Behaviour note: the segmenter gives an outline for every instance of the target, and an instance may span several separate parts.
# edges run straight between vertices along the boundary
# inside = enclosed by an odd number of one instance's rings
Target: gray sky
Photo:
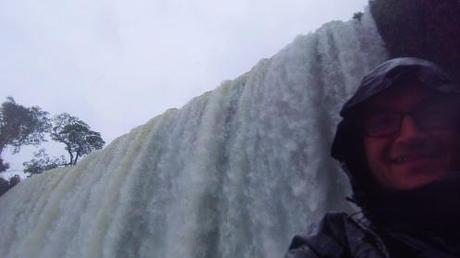
[[[306,0],[142,0],[121,1],[117,0],[75,0],[71,1],[53,0],[16,0],[12,1],[0,1],[0,72],[1,102],[8,96],[13,96],[18,103],[26,106],[37,105],[52,114],[67,112],[80,118],[101,134],[105,140],[109,142],[169,108],[179,108],[192,98],[217,87],[221,81],[234,78],[247,71],[262,58],[270,57],[300,34],[305,34],[332,20],[349,20],[355,12],[363,10],[368,0],[338,0],[328,1]],[[21,169],[23,160],[31,159],[32,148],[26,148],[18,155],[3,154],[14,170]],[[54,145],[52,154],[64,149],[62,146]]]

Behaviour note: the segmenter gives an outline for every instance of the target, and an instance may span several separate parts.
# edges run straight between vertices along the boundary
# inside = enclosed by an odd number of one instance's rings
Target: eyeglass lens
[[[418,107],[412,111],[403,113],[401,112],[389,111],[369,112],[364,118],[364,130],[366,135],[373,137],[386,136],[398,132],[400,128],[404,116],[408,115],[412,117],[418,129],[422,130],[443,129],[454,129],[460,122],[460,102],[438,102],[431,103]]]

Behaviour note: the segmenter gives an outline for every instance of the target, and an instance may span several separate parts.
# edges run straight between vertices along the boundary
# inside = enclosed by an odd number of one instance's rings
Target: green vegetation
[[[38,146],[49,139],[65,144],[65,149],[69,155],[68,162],[63,156],[57,157],[50,157],[43,148],[36,152],[33,159],[23,163],[25,173],[31,175],[39,174],[46,170],[58,167],[69,166],[75,165],[79,159],[95,150],[102,148],[105,143],[99,132],[91,130],[90,126],[78,118],[67,113],[58,114],[52,119],[49,118],[49,113],[36,106],[28,108],[16,103],[12,97],[8,97],[6,101],[1,104],[0,111],[0,156],[6,147],[12,147],[13,154],[19,153],[21,147],[27,145]],[[20,182],[20,177],[17,175],[8,180],[0,177],[0,196],[13,186]],[[0,174],[9,168],[9,164],[0,157]]]
[[[94,150],[101,149],[105,144],[99,132],[92,131],[86,123],[74,116],[72,116],[67,113],[63,113],[54,117],[53,122],[53,126],[51,134],[51,138],[56,141],[62,143],[66,146],[65,148],[69,155],[69,161],[66,165],[75,165],[79,158],[90,153]]]
[[[353,19],[360,21],[361,21],[363,14],[363,12],[357,12],[353,14]]]
[[[0,106],[0,156],[7,145],[13,147],[13,153],[18,153],[21,146],[28,145],[38,145],[45,140],[45,133],[49,131],[50,125],[48,117],[48,113],[35,106],[28,108],[22,106],[16,103],[12,97],[8,97],[6,101]],[[9,165],[0,158],[0,172],[2,172],[9,168]]]
[[[0,196],[4,194],[6,192],[11,188],[13,187],[20,182],[20,177],[17,175],[14,176],[8,180],[3,179],[5,178],[0,177]]]
[[[29,173],[31,175],[39,174],[47,170],[52,169],[58,167],[66,166],[67,164],[65,159],[63,156],[57,157],[51,157],[46,153],[45,149],[42,148],[37,152],[34,153],[34,158],[31,160],[23,163],[24,167],[24,171],[25,173]]]

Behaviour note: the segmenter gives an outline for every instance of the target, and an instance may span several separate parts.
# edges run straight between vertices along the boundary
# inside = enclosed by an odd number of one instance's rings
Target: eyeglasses
[[[422,131],[437,130],[449,130],[459,128],[460,122],[460,101],[450,99],[448,100],[436,100],[419,104],[411,110],[407,112],[399,112],[388,110],[372,110],[365,113],[360,123],[366,136],[373,137],[384,137],[399,132],[403,120],[405,116],[410,116],[414,121],[417,128]]]

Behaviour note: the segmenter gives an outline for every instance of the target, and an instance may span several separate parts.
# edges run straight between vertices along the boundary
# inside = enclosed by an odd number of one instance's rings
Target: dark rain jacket
[[[325,216],[320,223],[313,228],[309,234],[303,235],[295,236],[289,248],[286,258],[318,258],[322,257],[337,258],[346,258],[350,257],[365,258],[382,258],[389,257],[388,252],[381,239],[365,225],[356,221],[343,213],[330,213]]]
[[[444,240],[434,236],[426,235],[419,236],[397,231],[386,229],[379,231],[372,226],[370,222],[363,218],[359,220],[352,219],[350,216],[344,213],[329,213],[307,234],[294,237],[285,258],[396,258],[456,258],[460,257],[460,249],[459,242],[447,243]]]
[[[361,146],[357,142],[361,140],[362,135],[352,122],[354,115],[360,111],[365,103],[372,97],[391,87],[396,87],[400,81],[405,79],[416,80],[423,86],[440,93],[460,96],[460,86],[455,83],[436,65],[428,61],[416,58],[407,57],[389,60],[378,66],[363,78],[357,91],[344,105],[340,113],[343,119],[338,126],[331,153],[332,157],[338,160],[350,180],[353,191],[352,201],[362,208],[363,217],[359,219],[354,219],[343,213],[327,214],[318,225],[314,226],[312,230],[304,235],[295,236],[289,248],[286,258],[311,258],[322,257],[339,258],[355,257],[359,258],[412,257],[430,257],[447,258],[460,257],[460,234],[451,236],[447,240],[435,234],[429,234],[424,231],[404,230],[398,226],[413,223],[409,220],[422,216],[421,214],[412,214],[410,208],[406,214],[408,219],[399,221],[400,210],[405,210],[404,195],[386,199],[385,209],[381,207],[383,203],[375,189],[379,189],[369,173]],[[422,189],[420,193],[406,193],[411,198],[429,198],[440,189],[454,189],[453,205],[445,205],[455,207],[460,199],[460,180],[448,183],[453,186],[436,185],[427,190]],[[443,198],[427,200],[426,210],[434,219],[438,215],[429,207],[444,202]],[[381,225],[391,225],[393,219],[397,227],[387,227]],[[456,213],[451,220],[460,220]],[[379,223],[384,220],[388,224]]]

